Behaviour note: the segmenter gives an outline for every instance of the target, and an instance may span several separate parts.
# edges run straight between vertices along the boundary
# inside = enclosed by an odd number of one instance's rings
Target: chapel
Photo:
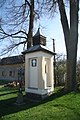
[[[36,99],[43,99],[47,97],[53,93],[54,89],[54,77],[53,73],[54,73],[53,61],[53,57],[55,53],[54,53],[47,48],[46,45],[46,37],[41,34],[40,32],[40,28],[39,27],[36,33],[33,37],[33,45],[29,48],[26,50],[22,52],[25,56],[25,90],[27,97],[27,98]]]

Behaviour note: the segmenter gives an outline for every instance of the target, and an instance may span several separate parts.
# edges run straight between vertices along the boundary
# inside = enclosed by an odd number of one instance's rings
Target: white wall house
[[[6,81],[4,80],[11,81],[18,81],[19,79],[18,72],[20,68],[22,68],[24,69],[25,64],[24,66],[25,60],[23,55],[17,55],[19,56],[14,56],[3,58],[1,59],[0,64],[0,80]]]

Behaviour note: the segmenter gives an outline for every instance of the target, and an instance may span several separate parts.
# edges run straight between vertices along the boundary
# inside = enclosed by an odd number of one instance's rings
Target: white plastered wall
[[[25,56],[25,91],[28,92],[39,94],[45,94],[49,91],[53,91],[54,89],[54,84],[53,80],[54,82],[53,71],[53,56],[51,54],[43,52],[44,51],[39,51],[37,52],[31,53],[27,53]],[[29,62],[30,64],[30,59],[35,59],[33,58],[37,58],[38,62],[38,89],[30,89],[30,65]],[[47,78],[48,79],[47,84],[45,89],[45,60],[48,65],[48,73],[49,71]],[[49,87],[50,85],[50,89]],[[33,74],[34,76],[34,73]]]

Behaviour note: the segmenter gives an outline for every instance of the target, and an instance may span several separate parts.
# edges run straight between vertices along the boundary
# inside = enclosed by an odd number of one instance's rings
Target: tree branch
[[[31,9],[31,5],[28,0],[25,0],[25,4],[26,2]]]
[[[17,43],[13,43],[4,49],[2,51],[0,56],[4,55],[8,53],[17,47],[22,44],[26,44],[26,41],[24,41]]]
[[[0,29],[0,33],[4,35],[4,36],[0,38],[0,39],[4,39],[8,37],[17,38],[22,38],[26,39],[28,38],[20,35],[19,37],[18,34],[21,33],[22,33],[26,35],[27,37],[27,33],[26,32],[21,30],[12,34],[9,34],[4,31],[2,27]],[[16,35],[17,35],[17,36],[16,37]]]

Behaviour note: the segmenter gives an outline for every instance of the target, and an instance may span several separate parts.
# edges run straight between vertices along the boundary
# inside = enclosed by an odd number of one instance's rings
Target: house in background
[[[24,66],[25,60],[24,59],[24,55],[20,55],[18,56],[14,56],[3,58],[0,60],[0,80],[4,80],[13,81],[18,81],[19,79],[19,71],[20,69],[24,70]]]

